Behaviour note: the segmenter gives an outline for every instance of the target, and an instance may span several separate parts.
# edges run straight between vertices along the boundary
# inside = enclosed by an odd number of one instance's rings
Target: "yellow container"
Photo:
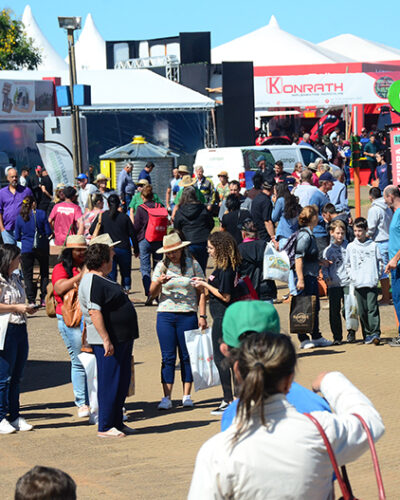
[[[101,160],[100,163],[100,170],[104,175],[110,179],[107,183],[107,187],[111,189],[115,189],[117,188],[116,167],[116,162],[113,160]]]

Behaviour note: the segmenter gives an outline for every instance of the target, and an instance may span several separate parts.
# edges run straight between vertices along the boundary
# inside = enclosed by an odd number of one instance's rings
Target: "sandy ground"
[[[134,260],[132,297],[136,305],[140,323],[140,338],[135,345],[137,389],[136,395],[129,398],[126,405],[131,426],[138,430],[135,435],[121,440],[103,440],[96,437],[96,428],[77,418],[70,381],[70,367],[69,358],[57,328],[56,320],[48,319],[42,311],[29,321],[30,353],[22,388],[22,415],[36,427],[33,432],[1,436],[0,443],[1,499],[12,499],[16,480],[31,467],[37,464],[59,467],[69,473],[78,484],[78,499],[147,499],[156,498],[183,499],[187,495],[197,451],[203,442],[219,431],[220,419],[209,414],[219,402],[222,394],[218,387],[194,393],[195,409],[187,410],[182,408],[180,382],[175,386],[173,411],[157,412],[157,405],[161,397],[160,370],[160,353],[155,330],[156,307],[144,307],[138,263]],[[382,415],[386,426],[386,433],[377,446],[388,499],[399,499],[400,481],[398,470],[398,452],[400,441],[396,428],[399,409],[398,387],[400,350],[386,345],[368,346],[358,343],[298,353],[299,361],[296,380],[308,387],[319,372],[327,370],[340,370],[354,382],[373,402]],[[356,495],[366,500],[377,498],[375,481],[369,454],[366,454],[348,469]],[[396,334],[396,322],[392,307],[381,307],[383,337],[388,338]],[[322,301],[321,330],[326,338],[331,338],[326,301]],[[283,330],[287,329],[288,305],[278,304]],[[180,374],[176,372],[178,383]]]

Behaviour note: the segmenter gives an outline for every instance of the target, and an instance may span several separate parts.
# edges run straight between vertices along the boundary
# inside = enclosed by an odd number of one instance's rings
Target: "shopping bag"
[[[348,294],[344,294],[344,301],[345,313],[346,329],[351,330],[357,331],[359,326],[358,317],[358,309],[357,300],[355,295],[354,286],[350,285]]]
[[[198,329],[186,331],[184,332],[186,344],[189,353],[195,391],[204,389],[215,386],[220,384],[220,380],[218,371],[214,361],[211,333],[211,327],[204,330]]]
[[[264,280],[276,280],[284,282],[288,282],[289,278],[289,274],[290,268],[289,258],[286,252],[282,251],[282,252],[277,251],[274,246],[270,241],[266,246],[264,253],[263,274]]]
[[[84,368],[86,373],[88,394],[91,414],[97,415],[98,411],[98,404],[97,389],[98,385],[97,378],[97,367],[95,355],[87,352],[81,352],[78,357]]]
[[[316,297],[308,295],[297,295],[291,297],[289,321],[289,329],[290,333],[301,334],[310,333],[313,331],[316,308]]]

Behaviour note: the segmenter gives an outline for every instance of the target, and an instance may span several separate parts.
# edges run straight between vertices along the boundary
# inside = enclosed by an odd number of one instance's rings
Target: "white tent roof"
[[[92,106],[87,108],[88,111],[93,110],[164,109],[209,109],[215,107],[215,101],[197,92],[163,77],[149,70],[138,69],[136,70],[107,70],[87,71],[83,70],[77,71],[77,80],[79,84],[91,85],[91,92]],[[57,76],[62,78],[62,85],[69,85],[69,71],[1,71],[0,79],[21,80],[39,80],[45,77]]]
[[[372,62],[387,61],[400,60],[400,50],[382,44],[369,41],[351,34],[343,34],[317,44],[324,49],[334,50],[336,52],[345,56],[350,56],[361,62]]]
[[[253,61],[254,66],[300,65],[303,64],[319,64],[341,62],[352,62],[351,58],[339,54],[299,38],[284,31],[279,26],[275,16],[271,16],[269,24],[259,29],[212,49],[212,63],[220,63],[224,61]]]
[[[106,69],[106,49],[105,42],[98,30],[94,22],[90,12],[87,16],[83,29],[75,46],[76,63],[77,69],[94,70],[99,70]]]
[[[66,70],[68,67],[66,63],[50,44],[40,29],[32,13],[30,6],[28,4],[23,11],[22,21],[25,27],[25,31],[28,36],[32,38],[36,47],[39,48],[42,56],[42,61],[38,67],[38,70],[50,71],[57,72]]]

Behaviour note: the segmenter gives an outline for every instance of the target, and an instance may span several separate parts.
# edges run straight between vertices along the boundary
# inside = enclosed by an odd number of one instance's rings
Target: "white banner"
[[[74,185],[74,181],[73,160],[71,152],[63,145],[59,143],[50,141],[40,142],[36,143],[44,165],[44,167],[47,171],[52,181],[54,188],[57,184],[61,183],[72,186]]]
[[[387,93],[390,86],[395,80],[400,79],[400,72],[392,72],[388,73],[357,73],[335,74],[317,74],[286,76],[258,76],[254,77],[255,103],[255,108],[307,106],[329,107],[348,104],[364,104],[387,103]]]
[[[50,115],[54,115],[54,84],[50,81],[36,81],[14,80],[0,80],[1,103],[0,112],[0,119],[15,120],[29,120],[45,118]]]

